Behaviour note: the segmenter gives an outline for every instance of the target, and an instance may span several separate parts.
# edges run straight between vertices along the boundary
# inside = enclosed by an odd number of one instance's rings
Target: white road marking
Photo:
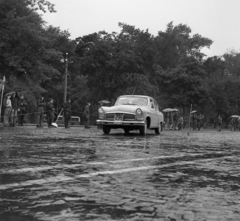
[[[155,157],[143,158],[128,159],[122,160],[109,161],[109,163],[115,164],[116,163],[122,163],[126,162],[139,161],[149,160],[156,159],[161,159],[176,158],[188,156],[192,157],[193,156],[202,156],[206,154],[178,154],[178,155],[162,156]]]
[[[6,174],[4,173],[11,174],[19,173],[32,172],[37,172],[47,170],[49,170],[61,168],[74,168],[80,166],[82,166],[82,164],[59,164],[61,165],[51,166],[45,166],[29,168],[14,169],[6,170],[0,170],[0,174]]]
[[[0,170],[0,174],[13,174],[20,173],[33,172],[38,172],[46,170],[60,169],[75,168],[86,165],[101,165],[114,164],[128,162],[141,161],[145,161],[159,159],[164,159],[173,158],[186,157],[203,156],[207,154],[179,154],[177,155],[161,156],[155,157],[141,158],[127,159],[121,160],[117,160],[105,162],[85,162],[81,164],[62,164],[50,166],[45,166],[28,168],[14,169],[10,169]],[[214,154],[221,154],[224,152],[214,152]],[[206,153],[209,154],[213,154],[211,153]]]
[[[76,179],[83,178],[88,178],[99,175],[119,174],[120,173],[134,172],[143,170],[158,169],[170,167],[175,166],[184,165],[195,164],[198,162],[206,162],[214,160],[230,158],[232,158],[235,156],[227,156],[223,157],[215,158],[204,159],[200,159],[193,161],[185,161],[172,163],[168,164],[151,166],[138,167],[128,168],[110,171],[102,171],[91,173],[78,175],[73,177],[58,175],[60,176],[51,177],[44,179],[33,180],[25,181],[17,183],[6,184],[4,185],[0,185],[0,190],[5,190],[11,188],[16,188],[29,186],[34,185],[40,185],[45,184],[62,182],[67,181],[72,181]]]

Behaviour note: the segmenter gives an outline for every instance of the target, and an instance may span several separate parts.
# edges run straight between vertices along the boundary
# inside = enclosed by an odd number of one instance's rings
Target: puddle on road
[[[33,130],[19,131],[15,128],[15,134],[10,136],[6,131],[1,136],[0,159],[0,220],[66,220],[117,220],[121,219],[136,220],[208,220],[208,218],[219,221],[223,221],[227,219],[240,220],[239,206],[240,202],[239,188],[240,186],[239,175],[240,162],[238,146],[234,137],[224,140],[217,134],[193,134],[189,137],[181,132],[172,134],[168,131],[159,136],[150,134],[144,138],[134,133],[127,137],[121,133],[112,134],[105,136],[98,130],[91,130],[87,132],[81,129],[58,130]],[[221,139],[217,143],[215,139]]]

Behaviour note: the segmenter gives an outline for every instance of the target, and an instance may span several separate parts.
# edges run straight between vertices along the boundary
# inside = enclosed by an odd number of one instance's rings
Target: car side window
[[[152,109],[155,109],[154,102],[151,98],[150,100],[150,104]]]
[[[160,110],[159,109],[157,102],[154,100],[155,108],[156,111]]]

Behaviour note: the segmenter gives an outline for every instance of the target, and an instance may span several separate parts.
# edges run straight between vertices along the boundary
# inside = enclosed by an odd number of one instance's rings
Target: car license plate
[[[114,121],[122,121],[123,119],[123,114],[121,113],[117,113],[115,114],[114,115]]]
[[[122,124],[122,121],[114,121],[114,125],[115,124],[119,125]]]

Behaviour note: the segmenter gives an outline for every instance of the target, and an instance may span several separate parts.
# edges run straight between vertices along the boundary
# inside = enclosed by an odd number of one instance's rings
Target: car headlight
[[[104,114],[104,112],[103,108],[99,108],[98,112],[100,113],[98,114]]]
[[[143,113],[141,109],[139,107],[137,110],[136,108],[136,113],[137,115],[141,115]]]

